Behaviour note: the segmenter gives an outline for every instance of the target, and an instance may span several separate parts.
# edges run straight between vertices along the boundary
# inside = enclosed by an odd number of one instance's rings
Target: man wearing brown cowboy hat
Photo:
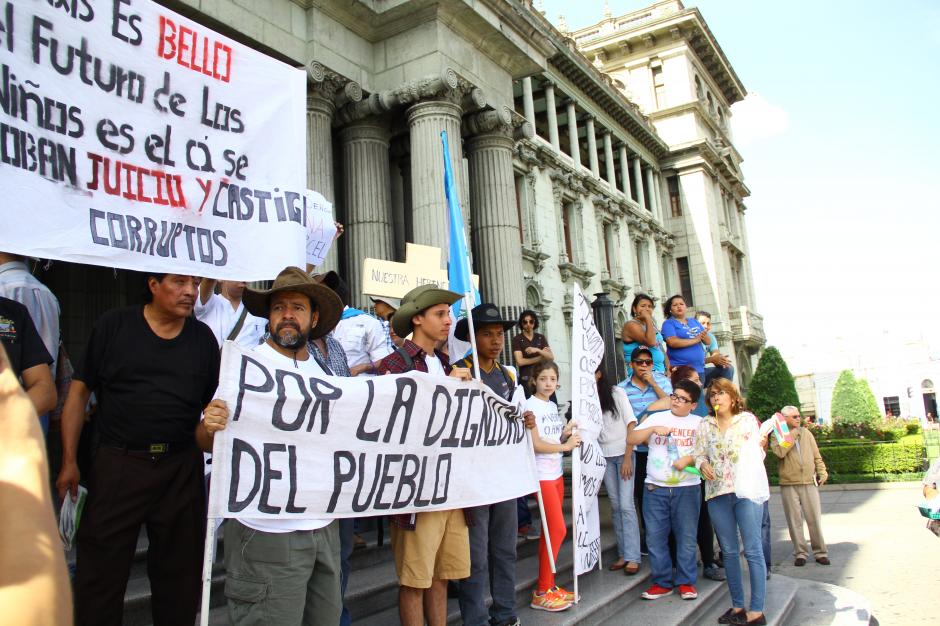
[[[516,626],[519,622],[514,610],[515,596],[516,543],[518,527],[517,499],[471,508],[473,523],[469,530],[470,542],[471,576],[459,583],[459,601],[463,623],[467,626],[483,626],[489,624],[500,626]],[[516,322],[504,320],[495,304],[485,303],[472,308],[470,314],[473,324],[476,347],[476,354],[461,360],[456,364],[472,369],[474,357],[478,361],[481,380],[495,393],[508,400],[512,397],[516,384],[516,373],[498,362],[499,356],[505,345],[505,331],[514,326]],[[470,341],[468,318],[457,321],[454,337],[462,341]],[[484,600],[488,578],[493,601],[488,611]]]
[[[467,578],[470,573],[469,539],[465,516],[462,510],[432,511],[393,517],[391,539],[400,584],[399,597],[400,622],[405,626],[420,626],[426,622],[431,626],[445,626],[447,619],[447,581]],[[428,284],[406,293],[391,320],[392,327],[401,338],[412,333],[412,337],[376,365],[377,373],[401,373],[414,370],[443,376],[447,375],[466,380],[470,380],[470,370],[450,366],[447,355],[435,349],[436,345],[447,338],[451,323],[449,307],[463,296]]]
[[[340,543],[337,523],[332,519],[281,519],[229,519],[224,526],[226,578],[225,593],[228,600],[229,621],[233,624],[266,624],[291,625],[338,624],[342,608],[340,585]],[[343,306],[338,296],[326,286],[315,281],[300,268],[288,267],[279,274],[270,290],[245,290],[243,301],[250,313],[268,319],[269,338],[253,351],[285,368],[294,368],[306,376],[322,377],[327,374],[306,349],[308,340],[325,336],[338,322]],[[197,429],[197,440],[205,450],[211,450],[214,433],[225,428],[229,412],[224,401],[215,399],[206,408],[204,420]]]

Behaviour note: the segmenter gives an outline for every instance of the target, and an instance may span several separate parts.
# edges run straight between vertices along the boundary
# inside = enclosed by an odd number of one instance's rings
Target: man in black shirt
[[[195,445],[194,433],[203,408],[210,402],[217,387],[220,355],[212,330],[191,316],[198,289],[195,277],[172,274],[150,274],[146,280],[152,300],[147,304],[108,311],[97,321],[82,361],[78,363],[62,416],[63,463],[57,484],[60,496],[75,495],[79,478],[76,454],[84,417],[84,409],[92,392],[96,393],[99,408],[95,418],[100,440],[88,481],[89,493],[77,538],[77,567],[75,583],[76,625],[121,625],[124,595],[141,525],[146,524],[149,538],[148,569],[151,584],[153,621],[157,625],[193,624],[198,609],[206,509],[202,454]]]
[[[24,389],[35,407],[37,414],[42,414],[54,408],[58,399],[50,367],[53,360],[34,325],[27,308],[20,303],[4,297],[0,297],[0,341],[6,349],[15,376],[19,378]]]

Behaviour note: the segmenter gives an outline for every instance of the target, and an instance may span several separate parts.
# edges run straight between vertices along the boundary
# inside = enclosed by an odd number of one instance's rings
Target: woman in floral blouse
[[[766,568],[761,541],[762,506],[757,501],[738,497],[735,492],[735,472],[739,459],[748,446],[760,446],[759,422],[754,415],[746,411],[742,397],[733,383],[725,379],[716,379],[709,387],[707,397],[712,413],[700,422],[693,457],[705,480],[705,496],[709,513],[723,553],[728,585],[733,606],[718,619],[718,623],[733,624],[763,625],[767,623],[763,614],[766,578]],[[748,563],[751,594],[749,610],[744,610],[744,593],[738,543],[738,529],[744,542],[745,557]]]

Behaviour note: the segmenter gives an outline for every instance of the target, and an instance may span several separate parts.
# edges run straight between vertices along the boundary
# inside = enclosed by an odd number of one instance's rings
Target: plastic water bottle
[[[667,440],[667,452],[668,460],[671,467],[679,458],[679,454],[677,445],[671,433]]]

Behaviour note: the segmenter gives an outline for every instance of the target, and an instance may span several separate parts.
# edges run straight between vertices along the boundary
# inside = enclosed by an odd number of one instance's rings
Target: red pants
[[[566,535],[566,525],[563,514],[564,484],[564,476],[551,481],[540,481],[544,510],[545,520],[547,524],[554,558],[557,564],[557,558]],[[542,593],[555,586],[555,577],[551,570],[550,562],[548,556],[543,525],[542,537],[540,540],[539,557],[539,574],[537,586],[538,593]]]

